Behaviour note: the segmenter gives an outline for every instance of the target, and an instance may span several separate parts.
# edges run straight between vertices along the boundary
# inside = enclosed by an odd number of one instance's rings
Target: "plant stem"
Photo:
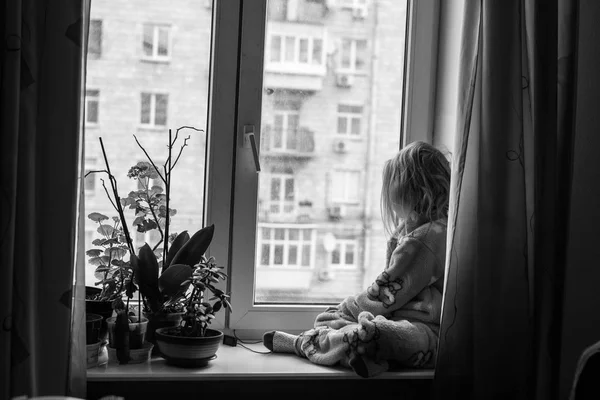
[[[166,257],[168,253],[169,226],[170,224],[170,214],[169,210],[170,194],[171,172],[172,172],[171,162],[172,150],[173,145],[172,140],[172,131],[173,130],[169,129],[169,136],[168,157],[167,161],[168,165],[168,169],[165,165],[165,173],[166,181],[165,179],[166,208],[165,231],[163,250],[163,259],[162,270],[164,271],[166,264]]]
[[[157,173],[163,182],[166,184],[166,180],[161,174],[159,170],[145,149],[140,143],[135,135],[133,135],[135,140],[138,145],[142,150],[148,159],[149,161],[155,169]]]

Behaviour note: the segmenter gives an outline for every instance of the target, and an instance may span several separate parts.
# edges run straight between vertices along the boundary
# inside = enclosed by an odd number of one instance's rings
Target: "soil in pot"
[[[101,329],[104,319],[101,315],[90,313],[86,313],[86,345],[93,344],[100,342],[100,333]]]
[[[161,313],[163,312],[154,314],[148,313],[144,313],[144,316],[149,319],[148,325],[148,329],[146,335],[146,340],[154,345],[152,352],[153,355],[159,355],[160,353],[158,346],[156,344],[155,331],[160,328],[175,327],[179,326],[182,320],[184,312],[170,313]]]
[[[138,317],[134,316],[130,316],[129,331],[129,348],[133,350],[136,349],[140,349],[143,347],[146,335],[148,324],[148,319],[143,317],[141,321],[142,322],[138,323]],[[114,348],[113,342],[115,343],[114,337],[115,325],[116,317],[111,317],[107,319],[108,328],[109,346],[110,347]]]
[[[216,358],[216,354],[223,337],[223,333],[217,330],[207,329],[207,333],[205,337],[190,337],[178,336],[179,329],[175,327],[169,328],[160,328],[155,331],[156,342],[160,350],[160,356],[166,360],[168,364],[183,367],[202,367],[207,365],[210,360]]]

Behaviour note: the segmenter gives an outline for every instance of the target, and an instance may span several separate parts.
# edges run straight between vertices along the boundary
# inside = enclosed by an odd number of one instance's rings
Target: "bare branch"
[[[94,173],[107,173],[108,175],[108,171],[106,170],[91,170],[89,171],[83,176],[86,177],[91,174]]]
[[[111,204],[115,210],[116,211],[118,212],[118,210],[111,197],[106,186],[105,187],[105,183],[104,179],[101,178],[102,185]]]
[[[155,169],[161,179],[165,184],[166,186],[166,178],[162,176],[159,170],[145,149],[141,144],[135,135],[133,135],[134,138],[139,147],[140,147],[146,156],[149,161]]]
[[[175,133],[175,137],[171,140],[171,136],[170,135],[168,148],[170,149],[174,146],[178,139],[178,135],[180,130],[187,129],[191,129],[195,131],[202,132],[204,132],[204,130],[196,128],[192,126],[182,126],[178,128],[177,128]],[[169,152],[169,156],[164,165],[165,166],[170,166],[171,168],[171,152]],[[186,139],[189,139],[189,135],[188,138]],[[171,131],[170,129],[169,132]]]
[[[187,142],[190,138],[192,136],[188,136],[188,137],[184,139],[184,142],[180,149],[179,153],[172,166],[170,166],[171,171],[174,168],[178,161],[181,155],[184,148],[184,147],[188,146]]]

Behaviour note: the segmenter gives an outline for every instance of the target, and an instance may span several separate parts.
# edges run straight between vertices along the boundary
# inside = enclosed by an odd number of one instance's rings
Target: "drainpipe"
[[[369,270],[371,250],[370,241],[372,234],[372,223],[371,219],[373,215],[371,211],[372,203],[372,191],[368,187],[373,170],[371,163],[375,156],[376,112],[377,100],[376,102],[377,89],[376,82],[379,50],[377,36],[378,12],[378,1],[372,1],[373,13],[372,48],[372,58],[370,76],[371,81],[369,106],[370,110],[367,135],[367,156],[365,162],[364,196],[363,231],[363,241],[364,245],[363,258],[363,283],[360,287],[366,287],[369,283],[365,276],[371,271]]]

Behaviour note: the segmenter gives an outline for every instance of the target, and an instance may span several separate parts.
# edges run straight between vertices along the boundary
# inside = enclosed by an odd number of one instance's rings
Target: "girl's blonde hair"
[[[415,213],[420,217],[424,217],[428,221],[434,221],[441,218],[447,218],[448,214],[450,183],[450,166],[448,161],[441,151],[429,144],[421,141],[416,141],[407,145],[394,157],[386,161],[383,170],[383,183],[381,197],[381,209],[384,226],[387,233],[391,235],[400,223],[399,219],[394,210],[394,204]]]

